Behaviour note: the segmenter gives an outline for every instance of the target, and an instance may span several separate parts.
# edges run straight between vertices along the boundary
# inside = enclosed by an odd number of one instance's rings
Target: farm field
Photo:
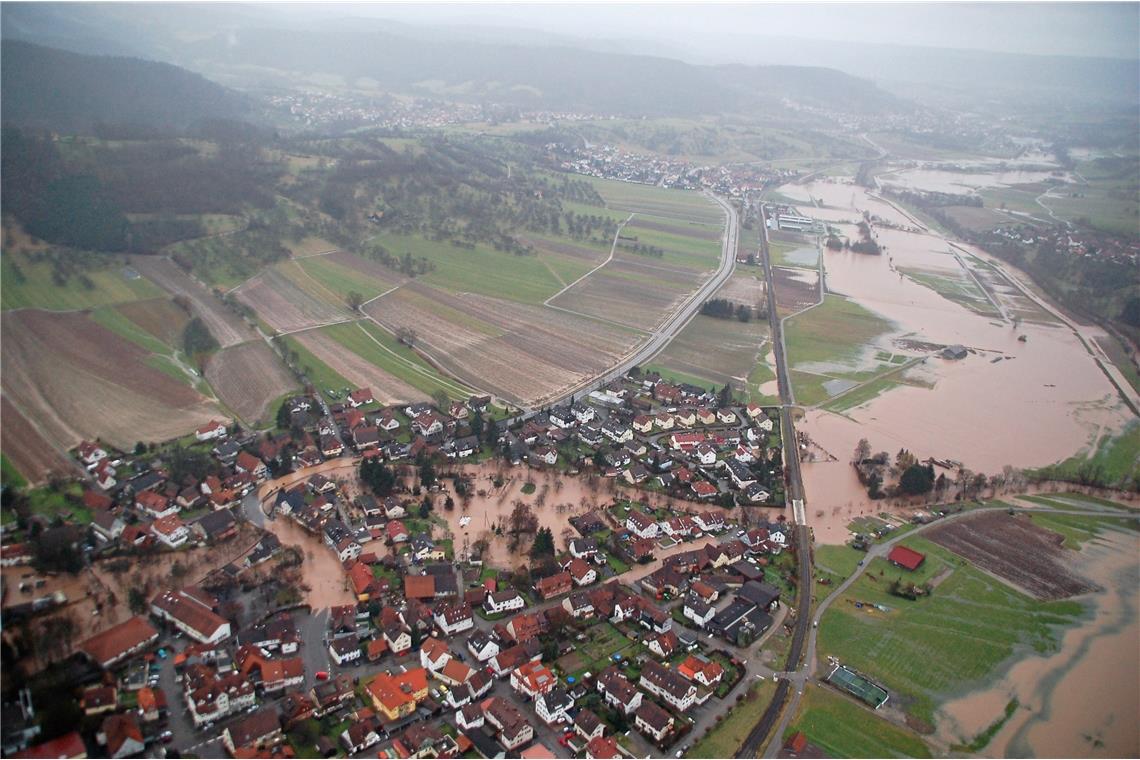
[[[790,316],[818,303],[820,297],[819,274],[815,270],[774,267],[772,269],[777,311],[781,317]]]
[[[333,400],[343,394],[345,388],[352,389],[350,382],[309,351],[299,340],[299,334],[276,338],[276,342],[283,346],[284,350],[292,355],[293,365],[299,368],[303,373],[308,383],[312,385],[329,400]],[[329,394],[330,389],[335,392],[337,396]]]
[[[0,449],[3,453],[5,465],[13,467],[25,481],[33,483],[41,482],[54,472],[69,472],[69,464],[59,449],[53,447],[23,415],[15,407],[6,396],[0,395],[0,415],[3,419],[3,425],[0,425]],[[10,482],[9,474],[6,466],[4,480],[5,485]]]
[[[914,281],[931,289],[948,300],[958,303],[975,312],[984,316],[996,317],[1000,314],[979,287],[964,272],[956,275],[941,271],[935,271],[899,266],[898,270]]]
[[[248,425],[253,425],[266,417],[271,402],[299,385],[275,352],[261,340],[257,340],[223,349],[211,357],[205,373],[205,377],[220,400]]]
[[[825,614],[819,626],[819,657],[831,655],[889,688],[893,704],[917,719],[933,724],[934,709],[943,701],[989,682],[999,665],[1024,646],[1042,654],[1059,646],[1062,628],[1084,615],[1084,605],[1074,601],[1037,601],[965,562],[959,557],[929,541],[912,536],[905,545],[927,555],[927,562],[950,568],[930,596],[914,602],[889,595],[887,587],[890,578],[903,576],[906,572],[892,567],[884,568],[885,577],[879,578],[872,565]],[[886,605],[891,611],[883,613],[866,604]],[[847,599],[864,601],[863,609],[856,609]]]
[[[608,366],[614,359],[631,349],[638,334],[582,318],[473,294],[451,296],[415,282],[368,305],[365,311],[394,335],[402,327],[412,328],[417,333],[417,346],[456,376],[463,378],[474,385],[524,403],[534,402],[572,385]]]
[[[878,757],[931,757],[930,749],[916,733],[889,722],[853,700],[821,685],[809,684],[805,692],[798,711],[786,732],[784,739],[797,732],[803,732],[811,743],[823,749],[828,757],[845,758]]]
[[[310,292],[301,288],[283,273],[273,268],[268,268],[236,289],[233,294],[256,312],[261,319],[273,329],[281,333],[293,332],[352,318],[346,307],[335,305],[314,295]]]
[[[643,215],[635,215],[632,221],[624,227],[622,233],[623,239],[619,240],[618,250],[668,266],[700,272],[715,268],[721,251],[720,234],[711,239],[691,235],[685,232],[677,233],[663,231],[643,225]],[[623,238],[636,237],[636,244],[653,246],[664,250],[661,257],[642,256],[625,250],[625,245],[631,242]]]
[[[715,225],[721,222],[723,214],[711,201],[696,192],[661,188],[637,183],[595,178],[588,178],[606,202],[606,207],[658,216]]]
[[[194,315],[201,317],[218,343],[224,347],[248,341],[256,337],[256,333],[236,314],[221,302],[217,297],[167,258],[137,256],[132,258],[132,265],[146,277],[168,293],[188,299]]]
[[[704,387],[715,385],[719,388],[730,382],[738,391],[746,386],[749,376],[757,362],[762,345],[768,338],[767,322],[755,319],[746,323],[735,320],[726,320],[698,314],[668,345],[663,352],[654,358],[653,363],[674,371],[680,372],[701,381],[694,384]]]
[[[1057,471],[1063,475],[1072,476],[1082,473],[1095,475],[1102,479],[1104,483],[1114,485],[1122,484],[1126,488],[1140,477],[1140,421],[1133,420],[1119,435],[1111,436],[1102,434],[1098,439],[1092,451],[1083,452],[1050,467],[1042,469]]]
[[[413,350],[404,345],[373,323],[363,320],[358,322],[330,327],[321,331],[331,337],[340,344],[376,366],[390,377],[394,385],[403,383],[410,387],[413,399],[427,398],[438,391],[442,391],[452,398],[458,400],[467,398],[474,393],[473,389],[442,375]],[[372,387],[376,394],[387,394],[386,386]]]
[[[395,272],[383,271],[388,276],[383,278],[378,275],[386,268],[377,263],[366,261],[352,254],[340,253],[295,259],[277,266],[301,288],[338,307],[347,303],[349,292],[357,292],[365,302],[400,284],[404,279]]]
[[[386,372],[361,353],[377,354],[379,351],[356,326],[360,323],[347,323],[333,328],[308,331],[297,335],[295,339],[317,358],[346,380],[351,388],[371,388],[376,399],[383,404],[424,400],[431,396],[415,388]]]
[[[785,338],[792,382],[798,403],[817,404],[850,387],[856,382],[870,379],[893,365],[878,359],[873,349],[874,342],[891,329],[890,323],[854,302],[840,296],[826,294],[821,305],[788,319],[785,325]]]
[[[425,257],[436,269],[420,277],[418,281],[458,293],[475,293],[538,305],[565,286],[538,256],[521,256],[477,246],[473,249],[462,249],[445,242],[433,242],[417,236],[386,234],[378,235],[375,240],[395,255],[410,253],[413,258]],[[550,258],[553,254],[548,253],[544,258]]]
[[[170,439],[219,416],[219,410],[189,386],[148,365],[149,352],[114,333],[81,313],[22,312],[5,316],[3,327],[5,350],[4,392],[21,412],[35,417],[48,443],[64,451],[83,439],[101,437],[120,447],[132,447],[138,440],[153,441]]]
[[[147,333],[168,346],[178,346],[181,342],[183,330],[192,317],[169,298],[159,298],[119,305],[113,309]]]
[[[4,310],[31,308],[64,311],[90,308],[103,305],[122,303],[160,296],[161,292],[151,283],[139,277],[129,277],[124,268],[117,266],[89,271],[84,273],[93,287],[88,288],[76,277],[70,277],[62,287],[53,281],[51,265],[47,262],[35,263],[26,256],[5,249],[0,257],[0,307]]]
[[[738,266],[727,282],[717,292],[714,297],[724,299],[756,309],[760,305],[766,306],[766,283],[760,268],[743,268]]]
[[[1061,599],[1095,590],[1095,585],[1078,574],[1068,566],[1071,556],[1062,546],[1064,539],[1062,535],[1040,528],[1029,521],[998,513],[984,513],[933,529],[926,534],[928,539],[952,551],[973,564],[1006,581],[1016,589],[1041,600]]]

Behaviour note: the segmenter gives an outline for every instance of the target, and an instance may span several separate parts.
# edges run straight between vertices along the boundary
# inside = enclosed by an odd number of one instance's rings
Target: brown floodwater
[[[908,449],[919,456],[955,460],[974,471],[995,474],[1005,465],[1021,467],[1039,466],[1062,460],[1091,445],[1099,436],[1119,430],[1133,417],[1074,330],[1064,324],[1012,323],[997,314],[980,314],[901,274],[896,267],[919,269],[960,283],[971,282],[983,265],[969,257],[986,255],[968,247],[956,258],[948,242],[932,234],[879,228],[875,230],[887,253],[879,256],[824,250],[827,290],[848,297],[891,323],[891,330],[877,338],[858,362],[804,368],[817,371],[849,371],[871,368],[876,350],[927,358],[905,376],[919,385],[899,385],[841,415],[811,410],[800,427],[817,443],[840,461],[810,464],[803,467],[809,510],[818,539],[829,541],[847,538],[842,518],[871,508],[848,463],[857,440],[867,437],[874,451]],[[850,183],[815,182],[797,191],[841,209],[868,209],[886,219],[890,214],[910,226],[903,214]],[[1013,287],[993,288],[991,294],[1005,315],[1025,306],[1026,298]],[[953,361],[914,347],[914,342],[938,345],[962,344],[972,351],[965,359]],[[1087,337],[1096,330],[1078,327]]]
[[[1110,531],[1082,549],[1077,569],[1106,590],[1080,597],[1092,610],[1084,622],[1064,633],[1058,652],[1045,656],[1029,656],[1016,662],[996,685],[946,703],[937,714],[939,739],[950,744],[975,737],[1001,716],[1008,701],[1017,698],[1021,706],[982,752],[990,757],[1140,757],[1140,669],[1140,543],[1134,533]]]

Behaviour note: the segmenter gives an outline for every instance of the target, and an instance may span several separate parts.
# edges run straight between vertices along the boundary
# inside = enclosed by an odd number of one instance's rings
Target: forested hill
[[[244,97],[199,75],[173,65],[133,58],[82,55],[14,40],[5,40],[0,51],[0,110],[5,124],[46,129],[67,133],[91,134],[100,129],[114,131],[137,130],[184,131],[211,120],[240,117],[248,107]]]

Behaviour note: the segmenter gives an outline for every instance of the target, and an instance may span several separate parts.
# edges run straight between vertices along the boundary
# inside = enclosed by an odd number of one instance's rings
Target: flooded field
[[[829,292],[839,293],[891,323],[894,332],[876,341],[876,347],[926,359],[907,374],[920,378],[920,385],[898,384],[839,415],[811,410],[800,428],[840,461],[808,464],[803,469],[811,512],[844,517],[870,507],[847,462],[859,438],[867,437],[874,451],[908,449],[920,456],[954,460],[974,471],[993,474],[1006,465],[1017,467],[1041,466],[1064,459],[1092,444],[1103,430],[1119,430],[1133,417],[1076,332],[1025,294],[980,250],[951,244],[933,234],[876,227],[876,234],[886,253],[877,256],[824,250],[825,281]],[[823,181],[780,190],[787,195],[813,198],[835,209],[869,212],[904,227],[914,225],[903,212],[846,182]],[[940,357],[942,346],[963,345],[969,353],[959,361]],[[820,541],[833,534],[829,526],[814,526]],[[1089,328],[1078,328],[1086,338]]]
[[[1136,718],[1140,711],[1140,623],[1140,546],[1134,533],[1108,531],[1081,551],[1078,571],[1107,590],[1084,596],[1092,611],[1085,621],[1065,634],[1058,652],[1048,656],[1031,656],[1017,662],[1000,681],[991,688],[961,697],[944,705],[939,714],[939,738],[950,744],[978,735],[995,721],[1010,700],[1016,698],[1020,706],[982,752],[990,757],[1134,757],[1140,755],[1140,730]]]
[[[971,171],[954,171],[936,168],[923,168],[919,169],[907,169],[878,176],[883,185],[892,185],[900,188],[952,194],[971,194],[975,191],[984,188],[995,188],[1034,184],[1042,182],[1062,182],[1067,180],[1063,172],[1055,174],[1049,171],[1029,171],[1023,170],[988,172]]]

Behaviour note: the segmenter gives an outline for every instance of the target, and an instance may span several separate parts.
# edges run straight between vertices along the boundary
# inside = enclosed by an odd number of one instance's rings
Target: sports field
[[[826,680],[835,686],[876,709],[886,703],[889,698],[888,692],[884,689],[865,677],[845,667],[839,666],[830,674]]]

